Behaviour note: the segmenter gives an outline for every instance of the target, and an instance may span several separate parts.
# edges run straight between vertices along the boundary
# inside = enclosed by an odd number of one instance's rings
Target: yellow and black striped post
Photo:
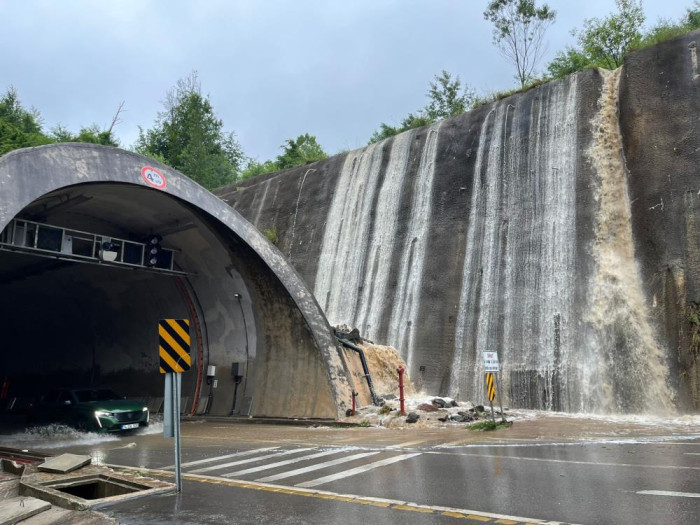
[[[494,380],[494,373],[488,372],[485,375],[485,382],[492,415],[492,419],[495,424],[495,415],[493,405],[493,401],[496,396],[496,388]]]
[[[161,319],[158,326],[159,345],[160,373],[181,373],[190,369],[191,365],[190,348],[189,319]]]

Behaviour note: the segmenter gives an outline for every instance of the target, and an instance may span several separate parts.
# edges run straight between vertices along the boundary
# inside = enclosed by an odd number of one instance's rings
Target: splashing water
[[[599,205],[593,254],[598,268],[591,284],[588,321],[592,328],[587,335],[591,347],[581,372],[586,391],[590,393],[588,404],[583,406],[584,411],[627,412],[673,411],[672,394],[668,386],[668,369],[663,362],[663,353],[654,335],[649,321],[638,267],[634,257],[630,207],[617,111],[617,101],[620,70],[614,72],[600,71],[605,76],[597,115],[593,122],[594,141],[587,154],[599,177],[596,195]]]

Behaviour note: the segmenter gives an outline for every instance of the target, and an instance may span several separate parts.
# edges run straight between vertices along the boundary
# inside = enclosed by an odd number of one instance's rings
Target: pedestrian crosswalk
[[[277,447],[265,447],[218,456],[202,458],[180,464],[184,474],[205,474],[209,476],[265,483],[282,483],[286,485],[307,488],[316,487],[375,470],[420,456],[420,452],[406,453],[393,449],[371,450],[354,447],[303,447],[284,449]],[[172,470],[175,466],[169,465],[162,470]]]

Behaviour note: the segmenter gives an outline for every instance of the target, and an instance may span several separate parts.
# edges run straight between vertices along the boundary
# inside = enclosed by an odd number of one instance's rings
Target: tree
[[[295,139],[288,139],[281,147],[284,151],[276,158],[276,164],[279,169],[286,169],[324,159],[327,155],[317,141],[316,137],[307,134],[300,135]]]
[[[554,78],[562,78],[577,71],[581,71],[593,65],[588,57],[584,53],[577,49],[569,46],[564,52],[559,52],[553,60],[548,66],[548,73]]]
[[[408,130],[424,126],[443,119],[463,113],[471,108],[476,100],[475,92],[465,84],[464,88],[458,75],[454,80],[449,72],[443,70],[440,75],[435,75],[434,80],[430,82],[428,93],[429,103],[415,113],[409,113],[398,126],[391,126],[385,123],[380,123],[380,129],[375,131],[370,138],[369,143],[375,143]]]
[[[594,18],[585,20],[583,30],[573,30],[572,34],[578,37],[578,46],[559,53],[549,65],[548,70],[553,77],[558,78],[591,67],[599,67],[614,69],[620,66],[626,53],[643,45],[654,44],[692,29],[686,24],[691,24],[693,10],[688,10],[687,19],[675,24],[668,22],[661,22],[645,36],[640,31],[645,18],[640,0],[616,0],[617,13],[613,13],[602,19]]]
[[[269,160],[264,162],[260,162],[253,159],[249,159],[248,163],[245,169],[244,169],[240,178],[242,180],[257,176],[263,174],[270,173],[280,170],[276,162]]]
[[[220,187],[235,181],[239,176],[244,158],[241,146],[237,141],[233,132],[224,132],[222,120],[216,118],[208,97],[203,95],[197,73],[193,72],[188,78],[178,80],[176,87],[167,93],[163,111],[159,113],[152,129],[144,131],[141,127],[135,146],[137,152],[158,159],[177,169],[208,189]]]
[[[491,0],[484,12],[484,18],[494,24],[493,37],[494,43],[505,58],[516,66],[516,77],[522,86],[532,79],[535,70],[545,50],[544,37],[546,31],[556,18],[556,12],[550,8],[546,3],[537,8],[535,0]]]
[[[471,107],[475,100],[476,96],[473,90],[466,85],[462,91],[461,81],[458,76],[453,80],[449,72],[443,70],[440,75],[436,75],[433,81],[430,82],[430,88],[428,92],[428,96],[430,100],[424,111],[426,117],[432,122],[448,118],[465,112]]]
[[[645,19],[641,0],[615,0],[618,12],[609,15],[603,19],[593,18],[585,20],[583,30],[574,33],[578,36],[579,45],[583,53],[593,65],[601,65],[609,69],[614,69],[620,66],[625,55],[628,51],[639,45],[642,39],[641,27]]]
[[[25,147],[29,147],[52,143],[52,139],[43,133],[40,115],[36,110],[27,110],[22,106],[16,88],[10,87],[0,101],[0,156],[12,150]]]

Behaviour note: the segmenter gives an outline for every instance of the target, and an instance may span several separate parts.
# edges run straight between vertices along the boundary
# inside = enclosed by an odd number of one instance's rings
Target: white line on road
[[[245,464],[287,455],[314,450],[313,448],[300,448],[298,449],[290,450],[272,454],[265,455],[260,457],[255,457],[243,460],[226,463],[189,471],[191,473],[199,473],[211,471],[238,465]]]
[[[700,453],[699,453],[698,453],[687,452],[683,454],[687,455],[700,455]]]
[[[421,455],[421,453],[412,453],[398,456],[382,460],[359,467],[338,473],[295,485],[298,487],[309,488],[352,476],[372,470],[376,468],[388,465],[415,457]]]
[[[276,449],[280,447],[269,447],[267,448],[262,448],[245,451],[221,456],[205,458],[205,459],[182,463],[180,467],[185,467],[202,464],[206,463],[213,462],[234,457],[240,457],[245,456]],[[170,465],[162,468],[162,470],[171,470],[175,468],[175,465]]]
[[[638,491],[637,494],[651,495],[670,496],[677,497],[696,498],[700,498],[700,493],[688,493],[671,491],[651,490],[645,490],[641,491]]]
[[[250,468],[221,475],[224,477],[233,477],[275,468],[303,461],[309,460],[334,454],[342,453],[342,450],[337,449],[333,450],[328,450],[287,460]]]
[[[288,478],[329,467],[341,464],[366,457],[378,454],[379,450],[374,452],[369,452],[352,455],[302,468],[297,469],[255,480],[258,482],[270,482]]]
[[[453,453],[429,451],[428,454],[466,456],[480,458],[485,458],[508,459],[538,462],[572,464],[598,466],[629,467],[657,469],[700,470],[700,467],[676,466],[666,465],[633,464],[621,463],[597,462],[538,458],[501,455],[478,454],[466,453]]]

